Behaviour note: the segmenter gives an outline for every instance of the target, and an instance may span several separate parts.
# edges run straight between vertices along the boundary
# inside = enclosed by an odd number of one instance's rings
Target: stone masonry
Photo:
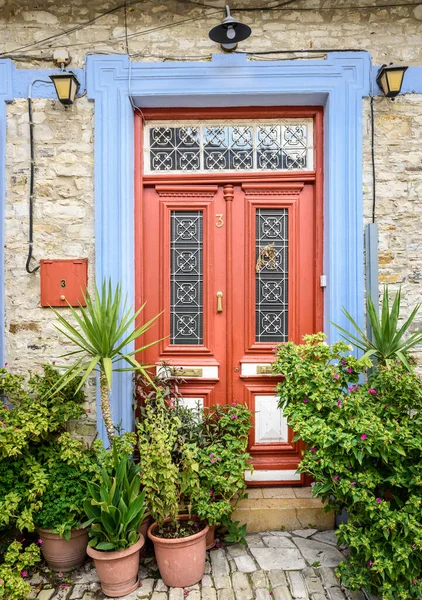
[[[34,256],[36,260],[43,258],[89,258],[89,284],[93,283],[94,257],[94,184],[93,125],[94,105],[83,96],[65,113],[58,101],[34,100],[36,174],[34,224]],[[266,3],[255,0],[236,0],[232,5],[233,14],[252,27],[253,35],[238,48],[253,51],[308,49],[362,49],[370,51],[374,64],[397,62],[412,65],[422,65],[422,6],[363,9],[350,0],[296,0],[278,10],[235,13],[236,6],[255,8]],[[375,99],[375,145],[377,188],[376,214],[380,232],[380,280],[391,284],[392,291],[402,285],[406,312],[418,301],[420,294],[422,251],[421,203],[422,179],[422,96],[410,94],[398,97],[394,102],[381,97]],[[6,357],[11,369],[24,372],[30,369],[39,369],[43,362],[54,361],[66,351],[66,346],[56,331],[49,310],[39,307],[39,274],[27,274],[25,270],[28,230],[29,135],[27,101],[20,98],[7,107],[7,137],[5,279]],[[74,0],[70,3],[63,0],[0,0],[0,36],[3,55],[12,57],[19,68],[53,68],[52,53],[55,47],[67,47],[73,59],[70,67],[82,67],[87,53],[99,52],[126,53],[124,10],[114,10],[117,0]],[[185,60],[210,60],[211,54],[222,50],[207,37],[210,26],[219,23],[224,13],[213,6],[225,6],[223,0],[214,0],[208,8],[183,0],[144,0],[136,3],[130,1],[127,16],[129,51],[134,61]],[[369,101],[364,100],[364,182],[365,222],[370,222],[372,211],[372,172],[371,167]],[[95,406],[91,392],[87,406],[93,429],[95,419]],[[251,55],[250,60],[274,59],[279,56]],[[64,34],[67,30],[90,20],[89,26]],[[59,33],[61,37],[47,42],[42,39]],[[377,0],[366,0],[362,5],[373,7]],[[34,42],[38,45],[13,51]],[[97,19],[105,10],[111,12]]]
[[[246,536],[247,545],[236,544],[223,548],[211,550],[207,555],[205,574],[200,583],[188,588],[168,588],[160,578],[155,560],[152,556],[141,561],[139,589],[121,599],[124,600],[378,600],[361,592],[352,592],[341,587],[335,576],[335,567],[345,558],[337,548],[336,537],[332,531],[319,532],[315,529],[305,529],[291,532],[271,531]],[[69,575],[54,576],[46,570],[40,570],[31,578],[32,592],[28,599],[49,600],[104,600],[94,566],[89,561],[80,569]]]

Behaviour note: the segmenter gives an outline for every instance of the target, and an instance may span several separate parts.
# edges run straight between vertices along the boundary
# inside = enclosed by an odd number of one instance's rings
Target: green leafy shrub
[[[181,422],[172,406],[162,398],[159,388],[154,395],[146,397],[143,414],[138,424],[138,447],[141,470],[141,482],[146,495],[146,500],[153,519],[162,528],[165,519],[170,518],[176,532],[180,530],[178,518],[179,506],[183,504],[191,505],[191,500],[199,491],[198,463],[196,459],[197,449],[196,445],[186,443],[179,437],[178,433],[181,426]]]
[[[49,398],[45,392],[57,383],[60,377],[59,373],[51,367],[45,366],[43,375],[33,375],[27,384],[22,376],[12,374],[6,369],[0,369],[0,383],[3,400],[0,405],[0,527],[15,526],[20,530],[34,531],[34,515],[43,507],[41,498],[47,488],[49,480],[48,471],[52,460],[62,460],[56,453],[64,452],[63,461],[68,462],[74,447],[69,450],[69,437],[65,438],[60,443],[56,441],[64,431],[69,420],[79,418],[84,412],[81,404],[85,398],[83,392],[74,393],[78,384],[76,380]],[[77,456],[83,455],[81,450]]]
[[[28,574],[26,570],[35,565],[40,559],[40,552],[39,547],[35,544],[31,544],[24,549],[21,542],[15,541],[8,547],[8,551],[4,554],[0,563],[0,598],[7,600],[21,600],[28,597],[32,587],[25,580]]]
[[[80,526],[85,517],[83,506],[88,494],[88,481],[95,481],[99,477],[97,460],[94,452],[88,450],[79,442],[70,438],[69,434],[63,434],[58,441],[43,448],[41,452],[44,460],[42,464],[48,481],[48,485],[41,498],[42,508],[35,514],[34,519],[36,528],[50,529],[69,541],[72,529]]]
[[[246,486],[244,479],[244,471],[251,469],[249,462],[251,456],[247,453],[248,437],[251,425],[251,414],[247,406],[237,403],[225,405],[216,405],[204,410],[202,428],[202,434],[199,440],[199,448],[197,458],[199,465],[200,494],[193,501],[193,509],[198,516],[207,521],[211,526],[228,519],[233,511],[233,500],[236,499],[236,503],[245,496]]]
[[[345,510],[349,513],[348,522],[341,525],[337,533],[340,541],[349,547],[348,560],[339,565],[338,573],[344,584],[353,589],[365,588],[386,600],[408,600],[422,597],[422,536],[421,521],[422,499],[422,386],[413,369],[409,370],[400,362],[391,362],[372,371],[367,382],[362,384],[362,375],[371,364],[367,358],[358,359],[348,354],[351,348],[342,341],[330,346],[324,343],[324,335],[305,336],[303,346],[290,342],[277,348],[274,371],[286,377],[277,387],[281,405],[290,425],[307,446],[299,469],[315,478],[313,493],[326,501],[328,509]]]
[[[121,455],[113,438],[112,467],[102,469],[100,473],[100,484],[88,483],[89,496],[84,503],[84,509],[88,519],[83,526],[91,526],[89,533],[90,538],[89,545],[101,551],[114,551],[123,550],[135,544],[139,539],[138,529],[143,519],[145,511],[145,492],[140,493],[140,468],[134,462],[127,452]]]

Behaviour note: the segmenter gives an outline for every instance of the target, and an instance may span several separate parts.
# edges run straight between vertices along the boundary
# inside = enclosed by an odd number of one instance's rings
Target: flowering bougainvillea
[[[340,564],[337,572],[343,583],[352,589],[364,588],[385,600],[409,600],[422,598],[422,384],[412,369],[408,370],[401,362],[373,368],[364,384],[364,373],[371,364],[367,359],[358,359],[349,353],[351,348],[342,342],[330,346],[325,343],[323,334],[305,336],[302,346],[290,342],[277,348],[275,370],[286,377],[278,386],[279,402],[291,427],[308,446],[299,469],[313,476],[315,482],[313,492],[327,502],[327,507],[340,513],[344,508],[349,516],[347,523],[342,524],[337,532],[339,540],[349,548],[348,560]]]

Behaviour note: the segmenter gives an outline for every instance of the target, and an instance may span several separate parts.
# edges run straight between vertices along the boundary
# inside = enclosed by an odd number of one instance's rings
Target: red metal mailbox
[[[69,304],[72,306],[85,305],[82,295],[86,292],[88,275],[88,259],[67,259],[53,260],[45,259],[40,261],[41,306],[65,307]]]

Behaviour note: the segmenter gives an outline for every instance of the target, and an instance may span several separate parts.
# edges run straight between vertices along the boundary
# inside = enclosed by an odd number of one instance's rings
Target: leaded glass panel
[[[171,307],[170,314],[171,318],[170,337],[172,344],[198,345],[203,343],[203,216],[201,211],[171,211],[171,271],[170,276],[171,294]]]
[[[288,340],[288,209],[257,209],[256,216],[256,342],[282,342]]]
[[[145,172],[170,172],[175,173],[186,172],[233,171],[286,171],[293,170],[308,171],[313,169],[313,119],[283,119],[285,120],[243,121],[235,122],[157,123],[151,122],[146,126],[145,149]]]

